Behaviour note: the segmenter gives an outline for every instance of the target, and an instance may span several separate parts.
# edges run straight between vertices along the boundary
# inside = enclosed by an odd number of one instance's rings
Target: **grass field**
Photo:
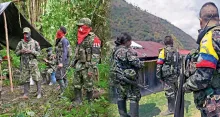
[[[160,114],[165,111],[167,110],[167,101],[165,97],[164,92],[160,92],[156,94],[152,94],[147,96],[142,97],[140,101],[139,112],[139,116],[142,117],[163,117]],[[193,96],[192,93],[190,94],[186,94],[185,97],[185,117],[200,117],[200,113],[199,112],[195,107],[193,100]],[[109,112],[112,116],[113,117],[119,117],[119,115],[117,109],[117,105],[115,104],[111,104],[109,108]],[[166,117],[173,117],[173,115],[169,116]],[[127,107],[129,110],[129,104],[128,102],[128,107]]]

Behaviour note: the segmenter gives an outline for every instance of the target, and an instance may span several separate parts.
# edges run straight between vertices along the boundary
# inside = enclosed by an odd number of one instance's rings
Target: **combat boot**
[[[130,117],[127,113],[126,104],[126,100],[124,99],[118,99],[117,103],[118,107],[118,112],[119,110],[120,117]]]
[[[87,91],[86,94],[86,99],[89,101],[87,102],[91,102],[93,95],[93,91]]]
[[[139,102],[137,101],[130,101],[130,117],[139,117]]]
[[[29,95],[30,83],[28,82],[24,84],[24,95],[21,97],[24,99],[28,99],[29,98],[28,95]]]
[[[164,112],[160,115],[165,116],[166,116],[174,114],[175,106],[175,98],[168,98],[168,110]]]
[[[37,99],[41,98],[42,96],[42,95],[41,88],[42,90],[41,85],[41,81],[36,81],[37,89]]]
[[[65,85],[63,80],[58,80],[58,83],[60,87],[61,92],[60,94],[62,97],[65,87]]]
[[[74,97],[73,106],[77,106],[81,104],[82,102],[82,93],[81,89],[76,89],[75,87],[74,92],[75,97],[74,95]]]

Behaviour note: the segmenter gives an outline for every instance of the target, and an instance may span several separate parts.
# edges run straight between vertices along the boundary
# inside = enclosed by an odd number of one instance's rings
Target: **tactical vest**
[[[174,73],[174,71],[178,71],[179,70],[175,70],[173,69],[177,69],[178,63],[178,55],[179,57],[177,50],[172,47],[169,46],[164,48],[160,51],[159,56],[157,62],[157,64],[159,64],[163,65],[162,70],[162,77],[166,77],[172,75],[177,73]]]
[[[93,44],[95,36],[97,36],[94,33],[90,32],[88,36],[84,39],[82,43],[78,45],[78,50],[76,56],[76,60],[78,60],[78,62],[82,63],[91,62],[93,64],[97,64],[97,59],[99,59],[100,55],[100,45],[95,45]]]
[[[176,64],[177,61],[178,63],[177,58],[178,54],[177,56],[177,50],[176,50],[172,47],[167,47],[165,48],[164,48],[160,51],[159,56],[157,62],[157,64],[164,64],[164,63],[168,65],[171,65]]]
[[[123,47],[117,47],[119,48],[115,48],[115,49],[112,53],[111,61],[109,62],[111,62],[111,66],[110,75],[112,80],[115,81],[116,81],[116,83],[120,81],[118,78],[119,77],[125,77],[131,80],[135,80],[137,75],[137,73],[132,67],[129,63],[127,59],[127,53],[129,50],[130,49],[126,49]],[[122,51],[124,51],[125,54],[126,52],[126,56],[124,60],[125,61],[119,61],[116,56]],[[133,54],[135,54],[134,52]]]
[[[200,43],[200,48],[198,62],[196,65],[197,68],[207,67],[211,68],[216,69],[217,61],[218,63],[219,58],[215,50],[214,49],[212,41],[212,37],[213,31],[212,29],[211,31],[207,32],[203,38],[202,39]]]

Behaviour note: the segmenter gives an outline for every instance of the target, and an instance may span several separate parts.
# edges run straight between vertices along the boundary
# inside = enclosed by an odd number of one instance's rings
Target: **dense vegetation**
[[[144,11],[137,7],[127,3],[125,0],[112,0],[111,7],[111,18],[111,26],[112,38],[115,38],[115,36],[122,32],[128,32],[137,40],[149,40],[159,42],[161,42],[166,35],[172,35],[175,40],[176,45],[180,48],[191,49],[197,46],[194,39],[180,29],[171,24],[167,21],[158,17],[155,16],[145,11]]]
[[[107,19],[108,15],[108,11],[110,4],[109,0],[84,0],[86,1],[78,0],[13,0],[20,11],[30,22],[53,46],[54,44],[56,31],[58,30],[60,26],[65,26],[67,29],[67,34],[66,36],[69,40],[74,50],[76,40],[77,28],[76,23],[80,18],[87,17],[92,19],[92,24],[93,30],[97,36],[101,39],[102,43],[102,64],[99,65],[99,76],[100,74],[99,82],[96,82],[95,87],[97,91],[103,90],[107,93],[108,66],[108,59],[105,55],[107,49],[105,43],[109,38],[110,34],[109,25]],[[99,98],[90,104],[86,102],[81,106],[77,108],[70,108],[72,98],[74,94],[71,86],[72,84],[73,74],[74,70],[70,69],[68,73],[69,85],[65,93],[65,98],[59,99],[57,96],[57,91],[54,92],[55,87],[43,86],[44,93],[44,97],[39,100],[36,99],[24,101],[17,100],[16,96],[20,96],[21,91],[20,91],[14,78],[15,89],[14,93],[4,93],[4,98],[7,99],[1,106],[0,110],[1,116],[17,116],[21,117],[32,116],[55,116],[71,116],[79,117],[92,116],[107,116],[107,110],[105,109],[108,105],[107,97],[106,93]],[[15,56],[14,52],[11,50],[10,55],[13,59],[13,68],[19,68],[19,58]],[[6,90],[9,84],[8,80],[4,80],[4,86]],[[41,61],[39,66],[42,72],[45,66]],[[40,58],[45,57],[45,50],[42,50],[42,54]],[[1,51],[2,56],[6,55],[5,49]],[[10,1],[8,0],[4,0],[0,2]],[[7,68],[5,63],[4,68]]]

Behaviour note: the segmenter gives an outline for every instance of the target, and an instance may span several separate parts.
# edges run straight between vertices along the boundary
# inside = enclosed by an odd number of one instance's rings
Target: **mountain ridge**
[[[110,19],[111,28],[112,34],[112,38],[115,39],[117,35],[121,33],[122,32],[128,32],[134,39],[135,40],[144,40],[149,41],[162,42],[163,38],[167,35],[171,35],[173,37],[175,44],[178,48],[184,49],[188,49],[189,50],[197,47],[196,41],[189,35],[183,31],[166,20],[158,17],[146,11],[142,10],[138,7],[128,3],[124,0],[112,0],[111,4]]]

